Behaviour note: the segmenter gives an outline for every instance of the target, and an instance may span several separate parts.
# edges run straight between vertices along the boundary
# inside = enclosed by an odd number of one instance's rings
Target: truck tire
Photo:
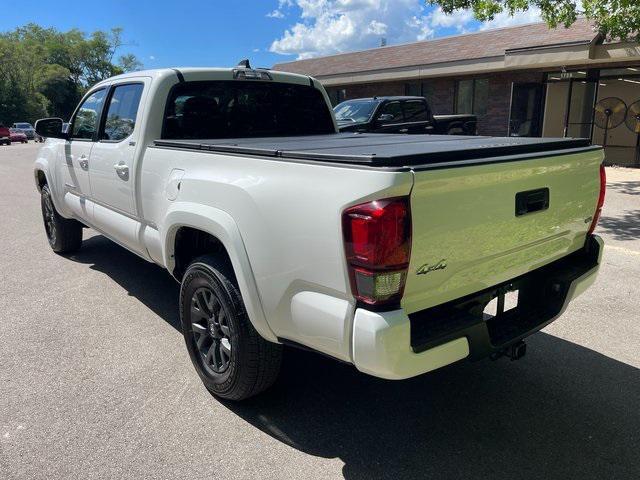
[[[206,388],[214,395],[225,399],[239,401],[258,394],[273,384],[277,378],[280,369],[282,354],[282,346],[265,340],[258,333],[250,322],[232,269],[228,262],[213,255],[205,255],[194,260],[188,267],[181,283],[180,298],[180,316],[184,338],[191,360]]]
[[[75,220],[71,219],[66,219],[59,214],[56,209],[51,198],[51,193],[48,185],[44,185],[41,190],[41,207],[45,230],[49,243],[54,252],[62,254],[75,252],[81,247],[82,241],[82,224]]]

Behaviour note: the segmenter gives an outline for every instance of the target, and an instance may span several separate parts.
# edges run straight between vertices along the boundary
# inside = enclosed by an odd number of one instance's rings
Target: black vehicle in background
[[[388,96],[347,100],[335,106],[333,110],[341,132],[394,133],[421,134],[472,135],[477,135],[477,116],[470,114],[448,115],[433,115],[430,107],[425,97],[407,96]]]

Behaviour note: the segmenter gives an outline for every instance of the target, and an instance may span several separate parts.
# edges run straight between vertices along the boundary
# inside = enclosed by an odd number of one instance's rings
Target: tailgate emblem
[[[447,266],[446,261],[447,260],[443,259],[438,262],[437,263],[432,265],[428,264],[423,265],[418,268],[416,274],[419,275],[427,274],[434,271],[439,270],[444,270]]]

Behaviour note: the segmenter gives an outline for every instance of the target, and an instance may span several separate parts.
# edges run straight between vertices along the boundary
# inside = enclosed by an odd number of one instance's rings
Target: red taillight
[[[602,209],[604,204],[606,188],[606,174],[605,170],[604,165],[601,164],[600,169],[600,190],[596,210],[593,217],[592,222],[588,231],[588,235],[592,234],[596,227],[601,214]]]
[[[373,201],[348,208],[343,213],[343,232],[352,292],[358,300],[370,305],[380,305],[398,302],[402,296],[410,257],[411,239],[411,221],[408,196]]]

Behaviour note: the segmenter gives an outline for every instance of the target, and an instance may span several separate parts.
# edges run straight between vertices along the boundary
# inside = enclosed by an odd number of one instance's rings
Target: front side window
[[[381,123],[387,124],[402,123],[403,121],[403,115],[402,108],[400,102],[391,102],[384,105],[379,114],[378,118]]]
[[[82,103],[75,116],[72,127],[71,138],[80,139],[92,139],[97,128],[99,116],[105,95],[106,90],[102,89],[94,92]]]
[[[143,84],[130,84],[115,87],[110,99],[104,128],[101,137],[102,140],[120,141],[130,136],[133,132],[135,125],[137,113],[143,88]]]
[[[166,139],[210,139],[307,135],[335,133],[335,129],[329,109],[320,90],[307,85],[303,85],[258,81],[239,81],[219,81],[185,82],[174,87],[168,98],[162,137]]]
[[[334,108],[334,112],[337,122],[365,122],[369,120],[375,109],[377,102],[368,100],[350,100],[341,103]]]

